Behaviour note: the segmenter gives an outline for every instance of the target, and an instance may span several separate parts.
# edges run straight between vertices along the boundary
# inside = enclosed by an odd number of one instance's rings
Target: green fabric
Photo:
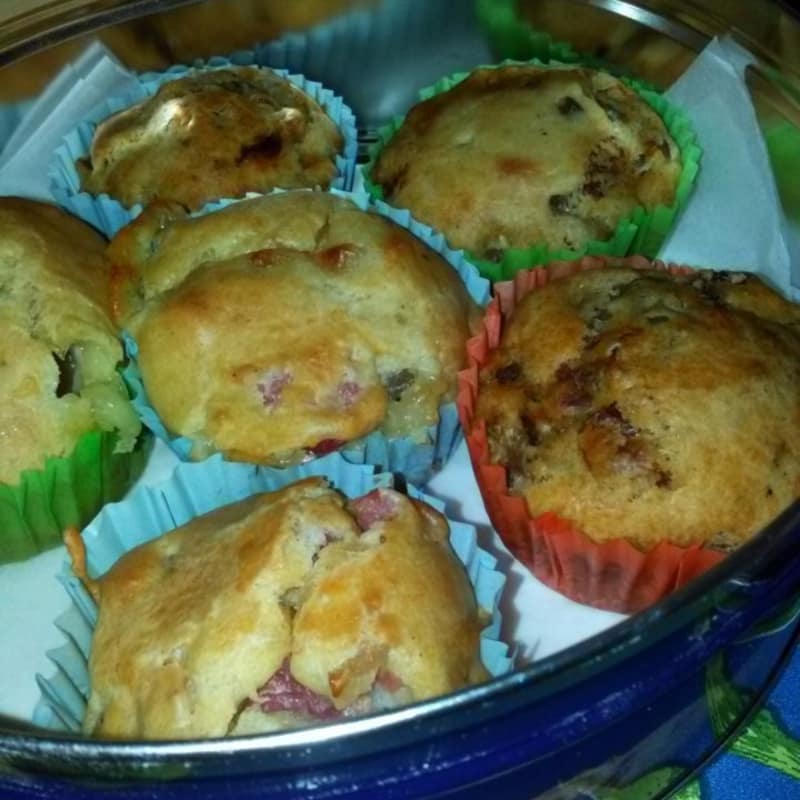
[[[800,743],[783,731],[770,710],[761,710],[745,731],[736,739],[731,748],[731,752],[761,764],[781,771],[795,779],[800,781]]]
[[[691,783],[683,789],[676,792],[673,796],[674,800],[703,800],[700,784],[696,781]]]
[[[800,743],[782,729],[769,709],[765,708],[760,711],[750,724],[731,745],[730,752],[744,757],[766,766],[780,770],[791,777],[800,780]],[[748,693],[736,687],[728,680],[722,659],[717,657],[707,668],[706,689],[710,716],[715,734],[722,737],[748,706]]]
[[[650,800],[657,797],[679,778],[683,770],[667,767],[652,771],[626,786],[602,790],[597,793],[598,800]]]

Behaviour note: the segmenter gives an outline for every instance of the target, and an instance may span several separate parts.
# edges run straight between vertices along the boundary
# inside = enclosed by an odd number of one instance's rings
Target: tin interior
[[[658,605],[605,632],[490,684],[401,710],[323,728],[237,740],[170,743],[99,743],[40,731],[0,718],[0,752],[44,771],[102,773],[110,768],[121,777],[146,777],[167,764],[193,764],[210,774],[233,770],[248,771],[257,758],[260,770],[287,770],[302,760],[322,764],[371,752],[386,746],[379,733],[390,728],[393,747],[436,729],[444,734],[478,718],[497,721],[511,705],[556,695],[640,649],[653,647],[688,620],[702,620],[728,597],[777,579],[800,583],[792,562],[800,544],[800,501],[755,539],[706,575]],[[780,123],[800,129],[800,21],[788,7],[776,2],[754,3],[750,0],[720,0],[714,4],[677,0],[541,0],[531,14],[531,20],[553,36],[622,66],[632,66],[657,85],[668,86],[713,36],[728,33],[755,55],[758,62],[749,69],[748,82],[760,123],[767,134]],[[38,92],[50,77],[90,39],[99,37],[132,69],[152,69],[221,52],[219,45],[180,36],[196,14],[198,19],[216,5],[234,15],[229,51],[277,33],[266,24],[256,35],[240,13],[250,0],[214,0],[205,4],[178,0],[12,1],[0,11],[0,80],[0,101],[17,101]],[[394,52],[376,54],[357,71],[343,61],[341,70],[325,77],[329,85],[348,99],[362,124],[361,141],[366,146],[377,126],[412,103],[418,89],[443,74],[484,61],[488,54],[486,41],[476,30],[471,0],[433,0],[441,24],[421,32],[418,42],[398,42]],[[312,15],[296,23],[301,27],[318,20]],[[789,185],[778,174],[779,188]]]

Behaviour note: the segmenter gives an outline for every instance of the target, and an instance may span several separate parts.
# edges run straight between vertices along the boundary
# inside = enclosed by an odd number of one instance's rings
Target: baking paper
[[[680,221],[658,256],[663,260],[700,266],[758,272],[777,289],[795,301],[800,301],[800,263],[796,263],[792,274],[790,232],[779,198],[766,147],[745,80],[745,71],[755,58],[728,37],[713,40],[684,74],[666,93],[669,98],[686,109],[691,116],[704,151],[703,166],[693,193]]]

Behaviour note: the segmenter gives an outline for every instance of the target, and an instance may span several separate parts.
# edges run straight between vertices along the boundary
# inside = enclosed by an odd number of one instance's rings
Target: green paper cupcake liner
[[[142,433],[135,449],[126,453],[115,452],[117,434],[113,432],[93,431],[82,436],[69,456],[48,458],[43,469],[24,470],[17,485],[0,484],[0,563],[23,560],[60,544],[66,527],[82,527],[90,521],[105,503],[118,500],[143,471],[149,450],[150,437]]]
[[[619,257],[634,253],[654,259],[688,200],[699,172],[702,151],[690,120],[683,110],[672,104],[661,94],[642,81],[622,76],[623,82],[633,90],[659,115],[681,154],[682,167],[673,203],[669,206],[660,205],[649,211],[640,206],[619,222],[610,238],[603,240],[590,240],[580,248],[572,250],[566,248],[552,249],[543,243],[524,248],[508,248],[498,261],[488,261],[468,252],[467,256],[476,266],[482,275],[492,281],[510,280],[519,270],[542,265],[553,260],[575,260],[586,255]],[[402,125],[405,116],[397,116],[379,130],[377,140],[370,149],[370,156],[363,173],[365,189],[377,200],[385,200],[383,189],[372,181],[370,176],[377,157]],[[421,101],[449,90],[466,78],[470,72],[458,72],[443,78],[418,92]],[[483,65],[475,69],[522,65],[530,65],[548,67],[577,66],[597,66],[588,60],[572,63],[532,59],[525,61],[507,60],[495,65]]]

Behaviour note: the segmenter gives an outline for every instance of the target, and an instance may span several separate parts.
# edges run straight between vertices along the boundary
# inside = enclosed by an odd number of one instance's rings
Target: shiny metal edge
[[[706,34],[702,33],[679,21],[669,19],[634,3],[623,0],[571,0],[574,2],[599,8],[629,19],[666,36],[696,51],[701,50],[708,42],[710,37]]]

